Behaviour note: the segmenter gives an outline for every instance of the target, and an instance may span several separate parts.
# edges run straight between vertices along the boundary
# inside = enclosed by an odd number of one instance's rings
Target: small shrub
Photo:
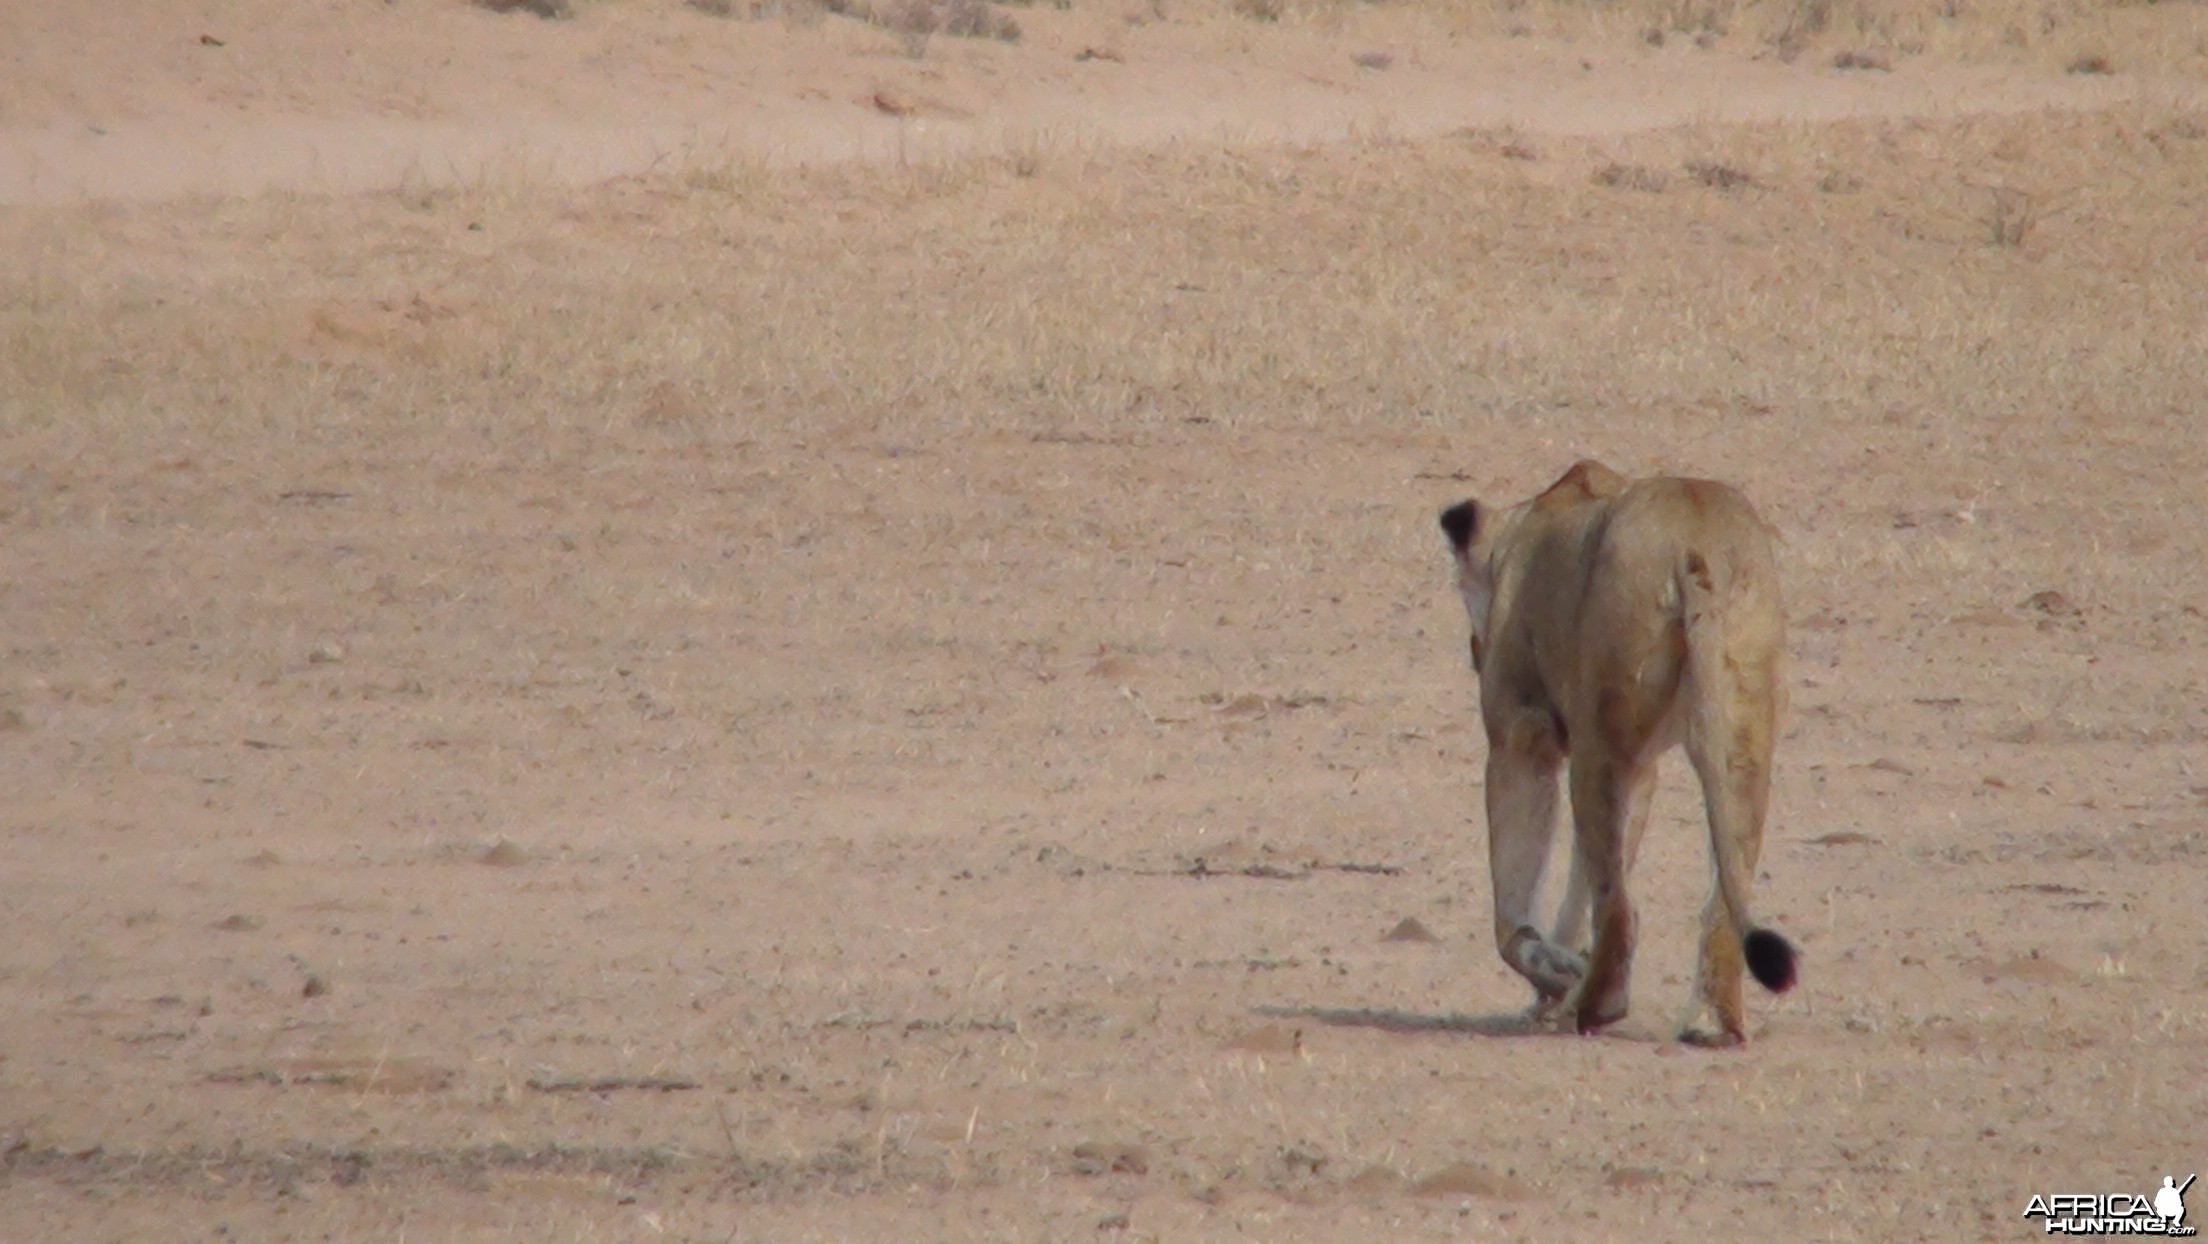
[[[855,4],[850,0],[827,0],[827,10],[853,16],[899,36],[906,54],[916,59],[924,55],[929,37],[936,34],[959,38],[986,38],[1017,43],[1023,34],[1017,20],[981,0],[899,0],[880,8]]]
[[[2067,65],[2066,72],[2075,75],[2112,75],[2115,70],[2109,58],[2101,54],[2094,53],[2079,55]]]
[[[874,24],[897,34],[923,36],[932,34],[941,28],[940,10],[933,0],[897,0],[884,8],[870,10],[866,16]]]
[[[1791,0],[1781,17],[1778,31],[1771,41],[1781,61],[1790,64],[1807,50],[1811,44],[1831,26],[1836,0]]]
[[[841,12],[845,6],[832,7],[823,0],[684,0],[685,6],[700,13],[719,18],[737,18],[759,21],[778,19],[798,27],[810,27],[818,24],[831,12]]]
[[[476,6],[498,13],[524,12],[547,20],[562,20],[572,18],[574,12],[572,0],[472,0]]]
[[[992,39],[1005,42],[1017,42],[1021,37],[1021,27],[1011,15],[1000,12],[983,0],[951,0],[944,8],[941,31],[950,37]]]
[[[2020,247],[2038,220],[2040,213],[2037,203],[2030,194],[2008,187],[1989,187],[1990,203],[1985,217],[1989,243],[2002,248]]]
[[[1353,63],[1361,68],[1377,71],[1385,71],[1393,66],[1395,59],[1392,54],[1376,51],[1360,52],[1352,56]]]
[[[1500,128],[1464,127],[1452,132],[1451,136],[1487,153],[1506,159],[1525,161],[1534,161],[1540,158],[1539,152],[1516,127],[1505,126]]]
[[[1884,53],[1862,50],[1845,50],[1835,56],[1833,63],[1835,69],[1846,71],[1850,70],[1884,72],[1890,72],[1892,67],[1889,59]]]
[[[1690,161],[1684,166],[1686,174],[1703,186],[1717,190],[1728,191],[1754,185],[1754,178],[1748,173],[1736,167],[1712,161]]]
[[[1659,194],[1668,188],[1669,178],[1665,173],[1641,166],[1620,164],[1613,162],[1605,165],[1595,171],[1592,179],[1596,184]]]

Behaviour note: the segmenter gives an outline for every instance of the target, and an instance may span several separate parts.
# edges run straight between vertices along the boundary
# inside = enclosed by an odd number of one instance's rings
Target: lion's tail
[[[1749,902],[1768,801],[1779,689],[1775,656],[1741,665],[1740,636],[1726,634],[1727,619],[1736,617],[1741,625],[1760,625],[1754,612],[1738,609],[1740,593],[1758,590],[1756,585],[1742,583],[1695,551],[1687,553],[1678,571],[1691,694],[1685,744],[1703,788],[1708,813],[1715,883],[1727,919],[1741,943],[1746,966],[1758,982],[1773,993],[1788,990],[1796,980],[1795,949],[1782,935],[1754,924]],[[1773,652],[1782,638],[1771,636]]]

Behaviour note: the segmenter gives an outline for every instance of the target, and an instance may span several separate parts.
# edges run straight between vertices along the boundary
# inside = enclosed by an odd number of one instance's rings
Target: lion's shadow
[[[1397,1034],[1453,1034],[1497,1038],[1551,1036],[1557,1031],[1523,1012],[1485,1015],[1451,1014],[1427,1014],[1393,1009],[1274,1005],[1259,1005],[1253,1010],[1270,1018],[1304,1020],[1335,1027],[1369,1029]]]
[[[1458,1014],[1430,1014],[1382,1008],[1346,1008],[1268,1004],[1252,1008],[1256,1013],[1275,1019],[1302,1020],[1339,1028],[1359,1028],[1401,1035],[1458,1035],[1489,1038],[1558,1038],[1572,1035],[1569,1027],[1522,1012],[1478,1015]],[[1724,1044],[1695,1033],[1674,1038],[1632,1021],[1604,1029],[1601,1037],[1638,1044],[1664,1045],[1675,1039],[1690,1044]]]

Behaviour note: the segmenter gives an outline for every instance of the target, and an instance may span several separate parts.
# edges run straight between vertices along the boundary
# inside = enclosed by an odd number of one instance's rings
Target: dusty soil
[[[421,0],[345,7],[226,0],[12,13],[0,113],[0,916],[0,1238],[41,1239],[2015,1239],[2033,1193],[2149,1190],[2208,1164],[2208,863],[2208,540],[2197,512],[2208,345],[2208,127],[2198,6],[1984,12],[1946,29],[1849,7],[1825,29],[1553,11],[1018,9],[1020,41],[906,40],[877,23],[779,7],[764,21],[612,0],[552,22]],[[1632,1019],[1593,1040],[1531,1034],[1489,939],[1473,690],[1433,512],[1463,495],[1519,496],[1581,456],[1738,482],[1784,533],[1797,670],[1759,907],[1804,950],[1803,987],[1753,1004],[1752,1046],[1718,1053],[1672,1042],[1705,866],[1696,803],[1670,772],[1636,882],[1646,929]]]

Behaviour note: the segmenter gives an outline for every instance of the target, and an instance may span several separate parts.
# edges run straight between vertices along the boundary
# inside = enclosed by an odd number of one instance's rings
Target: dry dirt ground
[[[0,105],[0,963],[0,1239],[41,1240],[2025,1239],[2033,1193],[2147,1190],[2208,1165],[2208,593],[2198,485],[2208,470],[2208,130],[2200,7],[1987,9],[1940,21],[1875,10],[1565,9],[1015,9],[1021,41],[911,40],[878,22],[778,8],[761,21],[610,0],[558,22],[418,0],[388,6],[213,0],[200,6],[13,6]],[[1804,950],[1803,987],[1752,1003],[1753,1045],[1715,1053],[1670,1042],[1705,873],[1697,806],[1673,765],[1637,879],[1645,930],[1633,1018],[1596,1039],[1530,1035],[1490,941],[1473,691],[1434,511],[1463,495],[1520,496],[1580,456],[1737,481],[1783,531],[1797,669],[1759,908]],[[722,106],[743,125],[631,169],[656,125],[694,133]],[[606,167],[560,164],[559,143],[589,132]]]

